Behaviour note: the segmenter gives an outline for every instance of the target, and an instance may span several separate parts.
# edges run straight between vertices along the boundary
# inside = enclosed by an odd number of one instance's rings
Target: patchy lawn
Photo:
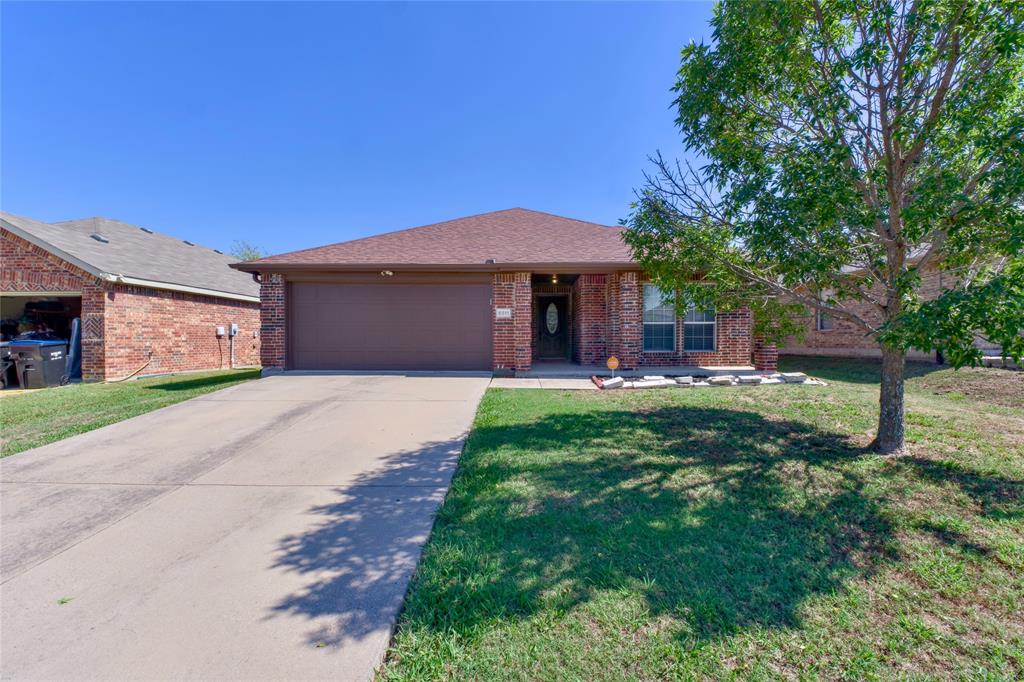
[[[544,679],[559,680],[773,678],[879,679],[892,677],[1018,679],[1024,676],[1024,409],[1019,400],[980,401],[946,390],[963,375],[972,386],[1016,380],[1005,369],[964,374],[913,366],[907,391],[909,456],[887,459],[862,450],[874,434],[878,377],[855,362],[806,360],[788,363],[832,383],[827,387],[782,386],[625,392],[488,391],[412,586],[381,679]]]
[[[235,370],[187,374],[107,384],[77,384],[0,397],[0,456],[5,456],[82,433],[219,389],[259,377],[259,370]]]

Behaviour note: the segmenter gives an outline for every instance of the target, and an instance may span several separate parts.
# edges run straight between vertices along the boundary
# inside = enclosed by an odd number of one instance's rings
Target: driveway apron
[[[410,578],[444,496],[488,376],[316,375],[285,374],[235,386],[0,461],[0,675],[5,679],[369,679],[383,657]]]

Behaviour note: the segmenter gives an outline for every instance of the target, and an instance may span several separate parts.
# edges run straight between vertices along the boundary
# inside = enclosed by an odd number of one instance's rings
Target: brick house
[[[810,311],[802,323],[805,329],[803,338],[789,338],[783,344],[778,353],[785,355],[881,358],[881,349],[877,342],[853,323],[844,319],[831,317],[818,311]],[[920,295],[925,300],[932,300],[957,283],[959,276],[956,271],[943,270],[932,264],[921,271]],[[843,307],[864,319],[880,323],[881,315],[870,303],[850,300],[843,302]],[[986,355],[1000,355],[1001,346],[979,337],[975,341],[976,346],[984,351]],[[919,361],[933,361],[937,358],[933,352],[910,349],[907,354],[907,359]]]
[[[259,365],[259,288],[250,275],[230,269],[231,256],[143,228],[99,217],[51,224],[0,212],[0,316],[5,337],[42,325],[67,339],[71,318],[81,318],[82,371],[84,380],[111,380],[126,376]],[[239,325],[237,334],[231,336],[231,324]]]
[[[623,369],[698,367],[773,370],[778,359],[775,346],[758,344],[752,333],[752,316],[748,309],[725,312],[692,310],[680,317],[645,277],[622,240],[622,229],[517,208],[489,213],[236,264],[231,267],[260,276],[262,315],[262,363],[264,370],[311,369],[479,370],[521,374],[545,365],[603,366],[608,356],[618,356]]]

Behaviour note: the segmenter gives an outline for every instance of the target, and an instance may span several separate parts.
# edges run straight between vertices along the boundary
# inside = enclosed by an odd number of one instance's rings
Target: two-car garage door
[[[289,366],[295,369],[420,370],[490,370],[492,354],[491,309],[491,285],[483,283],[427,283],[405,284],[292,282],[289,298]]]

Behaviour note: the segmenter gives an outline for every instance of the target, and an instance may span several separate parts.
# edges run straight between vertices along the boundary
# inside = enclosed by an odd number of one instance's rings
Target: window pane
[[[828,315],[822,312],[818,312],[818,331],[825,331],[833,329],[833,319]]]
[[[644,351],[672,351],[675,347],[675,343],[674,324],[644,324]]]
[[[685,322],[714,322],[716,313],[714,309],[710,309],[701,311],[696,310],[692,305],[688,310],[685,317]]]
[[[666,302],[666,298],[660,290],[654,285],[644,285],[643,294],[644,351],[675,351],[675,311],[673,306]]]
[[[715,325],[711,323],[705,323],[686,323],[684,333],[684,350],[689,351],[713,351],[715,348]]]
[[[666,303],[665,298],[660,290],[655,285],[644,285],[643,294],[643,302],[644,310],[643,319],[645,323],[670,323],[675,321],[675,312],[673,306]]]

